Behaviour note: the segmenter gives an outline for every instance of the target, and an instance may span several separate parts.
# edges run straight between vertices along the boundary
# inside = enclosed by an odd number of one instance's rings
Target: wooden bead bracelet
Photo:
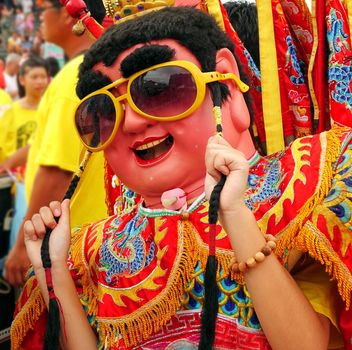
[[[235,273],[244,272],[249,268],[255,267],[257,264],[265,260],[266,257],[269,256],[276,247],[276,243],[277,239],[272,235],[268,234],[265,234],[264,237],[266,241],[265,245],[261,250],[254,254],[254,256],[247,259],[246,261],[238,262],[237,261],[236,257],[233,257],[230,263],[230,269]]]

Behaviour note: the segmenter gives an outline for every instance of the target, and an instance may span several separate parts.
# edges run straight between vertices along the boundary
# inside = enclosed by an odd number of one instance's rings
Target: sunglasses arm
[[[242,82],[238,76],[233,73],[227,73],[223,74],[218,72],[203,72],[202,74],[205,81],[205,83],[209,83],[219,81],[229,80],[233,80],[236,84],[240,91],[243,93],[247,92],[249,90],[249,86]]]

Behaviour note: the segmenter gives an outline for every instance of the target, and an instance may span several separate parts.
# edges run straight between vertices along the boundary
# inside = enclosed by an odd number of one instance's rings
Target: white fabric
[[[8,75],[5,71],[4,73],[5,82],[6,84],[5,91],[11,94],[18,91],[18,87],[17,82],[16,75],[12,76]]]

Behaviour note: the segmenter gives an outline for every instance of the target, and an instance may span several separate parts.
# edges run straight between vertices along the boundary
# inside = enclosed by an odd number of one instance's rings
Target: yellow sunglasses
[[[140,71],[127,78],[122,78],[90,94],[80,101],[75,114],[75,124],[82,141],[89,150],[98,151],[107,147],[114,138],[124,115],[123,100],[127,100],[131,108],[140,115],[151,120],[164,121],[175,121],[187,117],[200,107],[206,94],[206,84],[218,81],[233,80],[242,93],[248,91],[249,87],[244,83],[234,73],[202,72],[198,66],[188,61],[178,60],[159,64]],[[127,82],[127,88],[126,93],[116,96],[117,87]]]

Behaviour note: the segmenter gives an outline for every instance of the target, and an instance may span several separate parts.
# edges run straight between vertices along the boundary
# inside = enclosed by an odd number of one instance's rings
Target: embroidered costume
[[[199,341],[200,311],[203,299],[203,273],[208,253],[207,201],[201,196],[184,212],[145,209],[141,203],[133,210],[121,215],[115,215],[91,225],[85,226],[74,232],[69,265],[77,285],[77,289],[89,320],[99,337],[99,349],[195,349]],[[299,139],[284,151],[269,157],[258,157],[252,161],[245,201],[254,214],[262,232],[275,235],[278,239],[276,254],[282,264],[295,276],[292,266],[303,266],[311,258],[328,274],[332,281],[315,285],[317,289],[326,289],[326,283],[336,286],[340,299],[350,308],[352,287],[351,202],[352,135],[347,130],[335,127],[332,131]],[[216,254],[219,262],[217,278],[220,292],[215,345],[215,349],[270,349],[269,345],[262,332],[249,294],[243,282],[243,275],[229,272],[229,265],[232,255],[231,248],[225,232],[217,225]],[[29,279],[17,305],[17,315],[12,327],[12,349],[26,348],[37,349],[42,341],[46,308],[33,274]],[[335,326],[339,316],[331,310],[324,313],[315,300],[310,300],[316,311],[325,314]]]
[[[259,72],[245,60],[246,50],[238,54],[251,81],[250,93],[255,102],[255,118],[252,133],[268,152],[276,151],[295,136],[305,136],[294,141],[287,149],[266,157],[252,157],[245,199],[247,207],[251,209],[262,233],[274,235],[277,239],[276,255],[281,264],[289,271],[315,311],[327,317],[333,325],[329,348],[343,347],[339,328],[347,345],[351,336],[352,252],[350,194],[351,190],[352,136],[349,129],[336,126],[330,131],[308,137],[315,127],[316,106],[314,93],[332,92],[330,98],[345,106],[340,116],[336,114],[337,106],[331,102],[330,116],[337,122],[344,121],[350,101],[342,100],[341,72],[333,64],[335,55],[330,56],[329,90],[324,84],[318,84],[321,89],[307,85],[307,79],[315,76],[308,67],[315,42],[304,42],[313,32],[308,11],[296,12],[295,8],[306,8],[301,0],[284,1],[272,0],[265,8],[263,0],[258,0],[259,22],[269,15],[267,22],[277,25],[269,30],[271,38],[263,55],[262,84],[259,84]],[[125,210],[96,223],[79,228],[73,232],[68,265],[89,322],[97,336],[99,349],[197,349],[202,342],[203,321],[208,299],[204,297],[205,273],[208,256],[213,257],[211,239],[214,226],[208,222],[209,205],[201,195],[188,208],[177,211],[144,208],[142,201],[134,200],[134,192],[124,189]],[[81,102],[76,113],[76,125],[81,138],[89,150],[105,149],[114,142],[115,172],[122,181],[149,186],[154,190],[164,178],[157,170],[176,171],[180,164],[174,164],[172,169],[157,168],[150,178],[142,177],[146,165],[159,165],[172,154],[179,154],[177,146],[187,141],[188,135],[182,129],[173,130],[168,121],[176,122],[188,116],[184,95],[180,102],[170,82],[180,82],[179,77],[160,82],[156,79],[142,79],[143,74],[158,71],[157,78],[169,66],[184,68],[185,64],[164,47],[167,58],[144,61],[143,50],[153,57],[155,52],[146,50],[152,45],[161,50],[161,39],[174,41],[169,48],[180,44],[176,51],[189,50],[183,59],[188,58],[193,44],[185,45],[178,35],[169,33],[170,22],[178,17],[166,17],[168,26],[165,34],[159,34],[160,22],[153,37],[149,32],[152,21],[141,31],[141,40],[127,31],[111,30],[91,51],[81,68],[80,77],[83,82],[77,89]],[[271,349],[262,330],[242,273],[235,273],[229,267],[233,253],[226,233],[218,223],[216,227],[216,244],[218,300],[214,348],[219,349]],[[42,348],[47,312],[35,275],[31,273],[17,305],[17,314],[11,329],[12,348]],[[213,16],[221,29],[227,32],[236,45],[236,50],[242,50],[237,35],[233,31],[218,1],[200,1],[200,8]],[[65,4],[70,14],[80,20],[97,38],[104,30],[91,16],[82,1],[66,0]],[[105,1],[106,13],[122,24],[130,14],[139,17],[146,4],[120,6],[120,2]],[[198,77],[211,73],[212,82],[229,80],[217,67],[216,54],[221,51],[213,42],[215,67],[203,69],[177,85],[184,88],[191,81],[199,91]],[[222,133],[220,90],[217,84],[211,95],[217,133]],[[230,131],[237,132],[235,117],[243,118],[243,109],[234,110],[235,99],[225,106],[227,127],[233,127]],[[334,42],[335,34],[342,35],[334,52],[349,46],[341,31],[331,30],[339,21],[333,21],[328,42]],[[170,92],[164,114],[156,92],[160,87]],[[137,115],[142,124],[134,123],[130,134],[120,126],[131,116]],[[203,135],[192,133],[199,125],[189,123],[189,138],[214,135],[205,126]],[[198,51],[194,50],[194,61],[202,61],[204,43],[210,34],[206,33]],[[182,186],[177,178],[171,185],[168,180],[156,193]],[[119,173],[122,159],[136,161],[126,172]],[[205,155],[189,144],[182,154],[195,152],[197,161]],[[154,134],[146,131],[150,125],[168,125]],[[52,291],[51,278],[46,278],[51,300],[58,301]],[[202,187],[194,188],[204,174],[200,171],[199,179],[194,177],[191,190],[196,191]],[[143,61],[143,65],[126,70],[132,62]],[[98,59],[100,43],[104,43],[104,56]],[[234,96],[243,99],[238,90],[244,92],[237,83]],[[202,166],[195,162],[189,173],[198,171]],[[128,81],[126,94],[116,91]],[[184,40],[190,37],[191,30],[201,26],[196,24],[186,32]],[[189,112],[198,118],[208,111]],[[191,106],[205,101],[194,97]],[[246,153],[245,141],[237,148]],[[119,150],[118,137],[126,141]],[[127,138],[134,132],[141,140]],[[334,16],[332,5],[327,21]],[[183,70],[181,74],[189,77],[190,70]],[[135,190],[143,195],[149,205],[146,192]],[[91,78],[84,85],[83,74]],[[180,133],[182,142],[173,141]],[[47,238],[45,250],[50,256]],[[286,84],[279,86],[279,76]],[[340,65],[341,54],[335,61]],[[326,0],[327,9],[332,1]],[[114,52],[105,54],[106,48]],[[136,103],[140,96],[143,103]],[[182,111],[175,111],[179,104]],[[120,57],[126,51],[128,57]],[[155,105],[150,102],[156,96]],[[184,170],[182,179],[188,176]],[[261,92],[263,105],[259,101]],[[218,40],[221,33],[214,36]]]

